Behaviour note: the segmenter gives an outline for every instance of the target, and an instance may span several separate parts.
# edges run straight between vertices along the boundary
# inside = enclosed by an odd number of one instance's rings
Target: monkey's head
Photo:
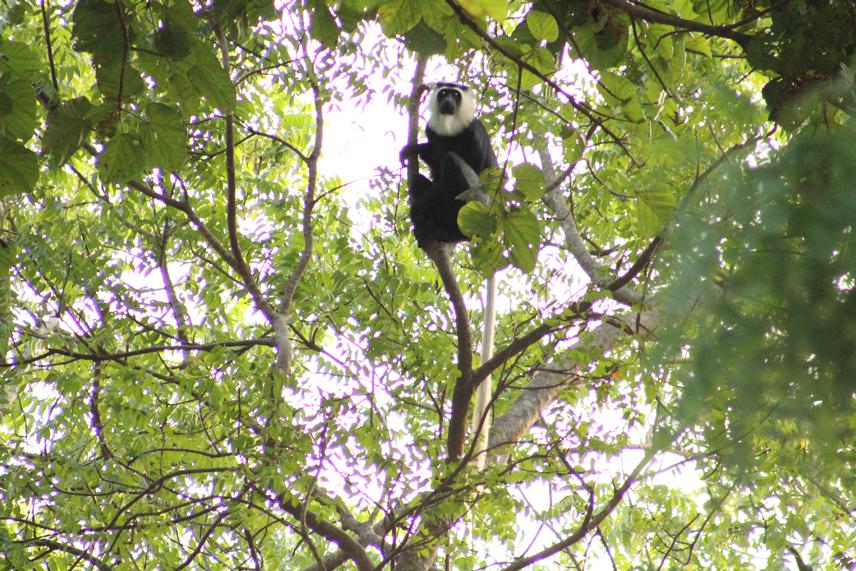
[[[474,100],[468,86],[458,84],[441,82],[435,84],[431,92],[429,103],[430,116],[428,123],[432,130],[443,136],[456,136],[469,126],[474,117]]]

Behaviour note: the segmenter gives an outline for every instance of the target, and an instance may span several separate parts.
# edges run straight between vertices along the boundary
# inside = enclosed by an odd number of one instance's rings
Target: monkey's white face
[[[456,136],[468,127],[474,117],[474,100],[469,90],[442,84],[433,87],[430,97],[429,104],[430,115],[428,124],[431,129],[442,136]]]

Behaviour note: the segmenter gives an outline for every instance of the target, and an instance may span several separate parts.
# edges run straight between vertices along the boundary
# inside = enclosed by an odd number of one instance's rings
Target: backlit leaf
[[[179,111],[162,104],[155,103],[148,106],[146,114],[148,119],[142,124],[140,136],[143,148],[146,153],[146,169],[161,168],[167,170],[177,170],[183,163],[186,157],[186,132],[183,119]]]
[[[537,259],[538,250],[540,245],[541,227],[533,213],[526,211],[517,211],[509,214],[504,221],[504,235],[510,248],[510,257],[511,263],[522,271],[528,273],[534,270]]]
[[[0,119],[0,134],[25,142],[32,137],[36,126],[36,104],[35,95],[31,82],[24,80],[14,80],[6,82],[0,82]]]
[[[143,147],[138,136],[131,133],[120,133],[110,140],[101,154],[98,161],[98,169],[105,182],[114,183],[126,182],[142,174],[145,167],[146,159]]]
[[[38,178],[38,160],[37,155],[16,141],[5,137],[0,137],[0,198],[30,191],[35,185]]]
[[[89,115],[91,108],[89,101],[84,97],[80,97],[65,103],[51,110],[47,116],[47,125],[42,140],[42,154],[51,155],[55,164],[60,165],[65,164],[76,150],[83,144],[92,128],[92,124]]]
[[[545,40],[549,42],[555,41],[558,37],[559,30],[555,18],[551,15],[547,13],[538,11],[533,11],[526,15],[526,23],[528,28],[536,39],[541,40]]]
[[[458,214],[458,225],[463,233],[469,236],[489,237],[496,231],[496,219],[491,215],[489,206],[477,201],[471,201],[462,207]]]
[[[524,163],[513,167],[512,173],[516,181],[516,190],[521,192],[530,201],[538,200],[543,194],[545,190],[545,178],[543,172],[537,167],[529,163]]]

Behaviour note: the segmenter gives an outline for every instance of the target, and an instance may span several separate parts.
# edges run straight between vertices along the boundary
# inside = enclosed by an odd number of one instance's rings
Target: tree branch
[[[52,84],[56,92],[56,96],[59,97],[59,87],[57,78],[50,31],[49,18],[45,4],[45,0],[41,0],[40,5],[48,59],[51,76]]]
[[[627,328],[634,330],[638,324],[644,338],[656,327],[656,314],[652,311],[639,314],[631,311],[614,318],[612,322],[603,322],[595,327],[561,354],[556,356],[536,374],[517,398],[508,408],[506,413],[494,421],[490,435],[488,448],[494,451],[495,458],[497,448],[515,443],[536,421],[544,408],[553,401],[561,388],[580,371],[583,365],[573,360],[571,356],[580,351],[587,354],[593,352],[606,353],[615,346]]]
[[[177,333],[177,337],[182,345],[186,345],[190,343],[188,336],[189,318],[176,290],[168,268],[167,258],[168,244],[170,236],[169,224],[165,222],[162,234],[158,237],[159,245],[158,243],[157,261],[168,302],[171,311],[176,321]],[[184,350],[183,354],[185,361],[189,356],[189,351]]]
[[[425,250],[436,265],[445,289],[453,307],[456,325],[457,343],[457,361],[459,376],[454,387],[452,401],[452,411],[447,434],[447,453],[449,462],[459,460],[463,452],[466,437],[467,413],[475,389],[472,380],[473,341],[470,323],[463,295],[455,277],[450,258],[450,252],[455,245],[436,242],[425,245]]]
[[[549,183],[547,192],[543,195],[542,200],[553,213],[557,219],[563,231],[566,246],[589,278],[599,289],[607,289],[610,284],[610,270],[591,255],[579,232],[571,210],[560,189],[561,185],[555,182],[563,179],[566,174],[557,175],[549,151],[545,148],[538,151],[544,173]],[[613,295],[616,300],[629,304],[641,303],[642,297],[639,293],[625,288],[613,290]]]
[[[264,297],[257,284],[250,268],[242,254],[239,241],[239,232],[237,226],[237,195],[234,152],[235,148],[234,137],[234,112],[230,110],[225,110],[225,145],[227,188],[227,219],[228,237],[232,256],[234,260],[234,267],[241,277],[244,284],[254,301],[257,307],[265,316],[269,322],[274,323],[274,310]],[[223,68],[227,75],[231,76],[228,47],[224,35],[218,27],[215,31],[219,41]]]
[[[312,219],[318,175],[318,162],[321,153],[323,138],[323,107],[318,80],[312,68],[312,62],[306,50],[306,43],[303,42],[304,60],[306,64],[313,96],[315,116],[315,134],[313,148],[304,161],[307,167],[307,185],[303,203],[302,222],[302,232],[304,244],[297,264],[286,282],[279,308],[279,314],[274,322],[274,332],[279,350],[277,358],[277,366],[282,373],[290,370],[293,350],[288,334],[288,325],[291,315],[291,308],[297,288],[308,267],[313,251],[313,236]]]
[[[623,140],[619,136],[606,126],[602,119],[595,116],[595,112],[588,105],[581,103],[572,95],[566,91],[557,83],[541,71],[501,44],[484,30],[478,23],[474,22],[462,7],[454,0],[446,0],[446,2],[453,10],[462,22],[472,30],[495,50],[519,66],[519,69],[524,69],[537,77],[556,92],[562,94],[576,111],[580,112],[596,125],[622,149],[632,162],[638,166],[638,162],[632,155]]]
[[[45,539],[34,539],[16,542],[23,545],[33,545],[41,547],[45,547],[53,551],[61,551],[75,556],[86,561],[101,571],[109,571],[114,568],[85,550],[69,545],[64,544],[56,541]]]
[[[310,511],[298,502],[286,498],[284,494],[279,494],[273,498],[263,492],[263,496],[275,500],[278,506],[300,522],[304,522],[306,526],[314,532],[337,545],[342,551],[357,567],[359,571],[374,571],[375,566],[363,547],[345,531],[334,525],[318,517],[314,512]]]
[[[749,35],[733,31],[733,26],[715,26],[685,19],[640,5],[631,3],[625,0],[600,0],[601,3],[623,11],[633,18],[638,18],[650,22],[668,25],[685,31],[700,32],[707,35],[721,37],[733,40],[743,48],[754,37]]]
[[[651,460],[659,450],[655,447],[650,447],[643,458],[634,468],[619,488],[615,490],[610,500],[598,513],[593,515],[589,512],[583,522],[573,534],[536,554],[528,557],[518,559],[508,566],[504,567],[502,571],[517,571],[554,555],[583,539],[591,530],[597,528],[609,515],[622,500],[629,489],[637,480],[641,471]]]

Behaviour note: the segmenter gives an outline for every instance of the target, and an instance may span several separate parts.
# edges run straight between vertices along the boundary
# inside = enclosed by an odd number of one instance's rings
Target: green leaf
[[[488,277],[507,265],[507,261],[503,256],[503,244],[492,235],[484,239],[474,238],[472,245],[469,251],[475,268],[483,277]]]
[[[186,158],[187,137],[183,119],[179,111],[164,104],[154,103],[149,105],[146,111],[148,120],[143,122],[140,136],[146,159],[146,169],[160,168],[170,171],[178,170],[184,162]]]
[[[505,37],[501,37],[496,40],[498,44],[507,50],[511,52],[512,55],[519,57],[523,55],[521,43],[511,38]],[[518,66],[514,65],[513,69],[518,69]]]
[[[459,4],[468,14],[477,19],[483,19],[486,15],[498,21],[503,21],[506,17],[508,10],[508,0],[459,0]]]
[[[594,69],[605,69],[617,66],[624,58],[626,52],[629,35],[627,26],[608,24],[598,31],[593,23],[573,29],[573,34],[580,52],[580,56],[587,60]]]
[[[504,20],[508,14],[509,4],[509,0],[483,0],[484,8],[488,15],[495,20],[500,22]]]
[[[0,72],[8,73],[28,79],[42,71],[42,64],[38,53],[31,45],[16,41],[5,41],[0,44]]]
[[[82,0],[77,4],[72,17],[72,35],[75,40],[73,47],[76,51],[84,51],[99,55],[104,59],[122,59],[126,45],[125,34],[127,29],[127,19],[120,17],[119,11],[124,9],[122,3],[110,2],[103,0]]]
[[[6,241],[0,240],[0,282],[4,277],[8,277],[8,271],[15,261],[16,255],[16,249],[15,244]]]
[[[776,70],[780,67],[775,54],[775,49],[767,38],[754,37],[746,43],[744,50],[749,64],[754,70]]]
[[[139,95],[144,91],[145,87],[140,72],[133,68],[130,63],[119,58],[104,59],[95,57],[96,78],[99,89],[105,97],[113,99],[120,98],[124,101]]]
[[[637,86],[632,82],[623,76],[611,72],[605,71],[601,77],[601,86],[600,91],[606,98],[616,100],[621,103],[630,99],[638,90]]]
[[[447,4],[445,0],[424,0],[420,4],[422,21],[436,32],[441,33],[448,31],[454,26],[463,26],[460,21],[455,15],[451,7]],[[468,30],[470,28],[463,28]]]
[[[98,169],[101,176],[107,183],[121,183],[126,182],[142,174],[145,167],[146,159],[143,147],[138,136],[131,133],[120,133],[110,140],[101,154],[98,161]]]
[[[541,227],[533,213],[523,210],[509,213],[503,225],[505,239],[510,247],[510,255],[511,263],[522,271],[528,273],[534,270],[540,243]]]
[[[9,25],[16,26],[22,24],[27,13],[27,7],[22,3],[18,3],[9,8],[6,14],[6,20]]]
[[[425,22],[421,22],[416,26],[405,34],[405,41],[408,48],[416,53],[433,55],[442,53],[446,50],[447,44],[443,36],[433,29],[428,26]]]
[[[181,59],[186,57],[191,53],[193,41],[193,30],[183,22],[183,18],[177,15],[177,10],[170,8],[163,11],[161,26],[155,33],[154,45],[157,51],[173,59]]]
[[[379,10],[380,22],[386,35],[391,36],[401,35],[409,31],[419,23],[422,10],[417,0],[392,0],[394,1],[382,4]]]
[[[521,45],[532,46],[538,42],[524,21],[516,26],[511,35],[511,40],[518,45],[518,50]],[[502,38],[507,40],[509,38]]]
[[[622,113],[624,117],[633,122],[642,122],[644,118],[644,115],[640,99],[636,92],[632,97],[621,106]]]
[[[201,102],[201,95],[198,91],[197,86],[193,85],[187,75],[191,68],[188,68],[185,73],[172,73],[169,77],[167,88],[171,98],[179,103],[186,115],[190,116],[198,114]]]
[[[712,58],[712,52],[709,40],[703,36],[691,34],[685,38],[685,49],[689,51],[700,53],[709,58]]]
[[[236,95],[234,87],[228,75],[218,61],[211,50],[207,47],[197,44],[194,49],[194,56],[195,62],[187,72],[187,79],[197,93],[204,97],[214,106],[224,111],[231,111],[235,108]]]
[[[541,198],[545,191],[546,183],[544,174],[539,168],[529,163],[524,163],[514,167],[511,172],[516,180],[516,190],[520,192],[530,201],[535,201]]]
[[[15,80],[0,84],[0,127],[0,134],[25,142],[33,136],[36,125],[36,104],[35,95],[31,83],[26,80]]]
[[[51,110],[47,116],[47,125],[42,140],[42,153],[51,156],[55,165],[62,165],[66,163],[77,149],[85,142],[92,128],[92,124],[88,116],[92,106],[84,96],[69,101]]]
[[[327,3],[323,0],[314,0],[312,6],[311,35],[329,49],[333,49],[335,47],[339,37],[340,31],[339,27]]]
[[[536,39],[541,40],[545,40],[549,42],[555,41],[558,37],[559,31],[558,25],[554,17],[547,13],[539,11],[532,11],[526,17],[526,25]]]
[[[637,209],[639,230],[642,235],[648,237],[656,236],[670,219],[676,204],[676,199],[673,193],[668,190],[651,190],[638,193],[637,198]]]
[[[518,71],[522,74],[520,80],[521,89],[525,91],[531,90],[542,82],[542,78],[529,71],[524,69],[514,68],[517,73]]]
[[[548,75],[554,72],[556,67],[556,58],[552,51],[545,47],[538,47],[533,52],[532,64],[542,73]]]
[[[585,150],[585,140],[575,131],[572,131],[563,133],[563,142],[564,158],[567,163],[575,163],[581,159]]]
[[[471,201],[462,207],[458,214],[457,223],[463,233],[469,236],[490,237],[496,230],[496,219],[491,215],[489,206],[477,201]]]
[[[38,160],[37,155],[16,141],[5,137],[0,137],[0,198],[7,196],[19,194],[32,190],[38,179]]]

